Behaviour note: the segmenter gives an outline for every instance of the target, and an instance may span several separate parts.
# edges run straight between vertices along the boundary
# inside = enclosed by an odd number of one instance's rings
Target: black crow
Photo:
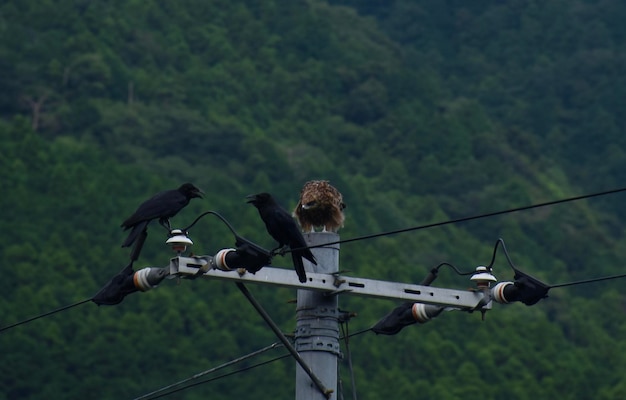
[[[291,252],[295,269],[301,283],[307,282],[302,258],[305,258],[312,263],[317,265],[315,258],[307,245],[295,221],[289,213],[279,205],[269,193],[261,193],[259,194],[247,196],[248,202],[252,204],[257,208],[262,219],[266,226],[268,232],[278,243],[277,249],[287,246],[291,249],[305,248]]]
[[[187,205],[192,198],[202,197],[203,192],[191,183],[184,183],[178,189],[163,191],[142,203],[133,214],[124,221],[121,226],[127,230],[133,228],[121,247],[129,247],[134,242],[141,232],[145,230],[149,222],[154,219],[159,219],[159,223],[169,230],[169,219],[175,215],[183,208]]]

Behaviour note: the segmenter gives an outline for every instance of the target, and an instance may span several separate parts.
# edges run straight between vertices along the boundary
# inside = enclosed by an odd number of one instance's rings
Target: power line
[[[586,284],[609,280],[620,279],[626,277],[626,274],[619,274],[616,275],[594,278],[571,282],[551,285],[547,285],[549,288],[553,288],[571,286]],[[495,261],[497,249],[500,244],[509,265],[514,271],[518,269],[513,263],[508,252],[505,244],[503,239],[499,238],[496,242],[493,253],[492,258],[488,266],[488,269],[492,267]]]
[[[289,354],[283,354],[285,355],[275,357],[275,358],[246,367],[222,375],[198,382],[193,383],[186,386],[181,387],[166,393],[161,394],[150,398],[155,399],[160,398],[197,386],[224,378],[262,366],[266,365],[271,363],[292,356]]]
[[[351,333],[346,336],[345,335],[340,338],[340,339],[344,339],[347,337],[351,338],[352,337],[363,334],[364,333],[368,332],[372,330],[371,328],[367,328],[353,333]]]
[[[566,283],[551,285],[548,286],[551,288],[564,287],[591,283],[608,280],[619,279],[626,277],[626,274],[619,274],[621,275],[617,275],[595,278],[578,281]]]
[[[355,379],[351,353],[349,343],[350,336],[349,331],[349,318],[347,318],[345,322],[341,324],[341,328],[343,335],[345,345],[347,361],[348,361],[348,366],[350,374],[351,384],[352,390],[353,400],[357,400],[356,382]]]
[[[37,319],[41,318],[78,306],[88,302],[93,299],[89,298],[70,305],[65,306],[49,312],[27,319],[5,327],[0,328],[0,332],[7,330],[26,323],[31,322]]]
[[[302,250],[306,248],[310,248],[321,247],[330,245],[347,243],[375,238],[385,236],[436,227],[490,217],[522,211],[554,205],[581,200],[596,197],[622,192],[626,191],[626,187],[622,188],[599,192],[546,202],[520,207],[466,217],[423,225],[411,227],[395,230],[352,238],[337,241],[325,244],[299,248],[289,249],[282,251],[279,254],[283,255],[295,251]]]
[[[133,400],[139,400],[148,398],[153,395],[160,393],[199,378],[203,376],[243,361],[261,354],[265,352],[282,346],[283,345],[275,341],[275,343],[253,352],[227,362],[218,366],[196,374],[191,377],[166,386],[136,398]],[[177,391],[177,390],[166,393],[166,396]],[[193,385],[190,385],[183,388],[191,387]],[[163,396],[151,397],[156,398]]]

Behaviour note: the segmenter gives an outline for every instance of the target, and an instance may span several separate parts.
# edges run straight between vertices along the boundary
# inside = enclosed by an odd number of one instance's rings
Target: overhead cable
[[[49,312],[24,320],[8,326],[0,328],[0,332],[10,329],[15,327],[35,320],[44,317],[78,306],[91,301],[93,299],[89,298],[70,305],[64,306]]]
[[[191,377],[166,386],[136,398],[133,400],[138,400],[150,398],[155,395],[197,379],[201,377],[227,367],[243,361],[261,354],[265,352],[282,346],[283,345],[275,341],[275,343],[248,354],[232,360],[210,369],[203,371],[192,376]]]
[[[347,243],[375,238],[424,229],[458,223],[495,216],[533,209],[586,199],[596,197],[622,192],[626,191],[626,187],[624,188],[616,189],[562,199],[504,210],[450,220],[433,223],[373,234],[353,238],[345,239],[337,241],[308,247],[309,248],[323,247],[330,245]],[[285,250],[280,252],[281,255],[291,252],[304,249],[305,248],[294,248]]]

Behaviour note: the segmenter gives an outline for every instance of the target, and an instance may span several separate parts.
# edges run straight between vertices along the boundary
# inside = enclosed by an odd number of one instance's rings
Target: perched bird
[[[300,250],[291,251],[294,266],[300,282],[306,282],[306,273],[304,267],[302,258],[306,259],[317,266],[315,258],[307,245],[295,221],[289,213],[279,205],[269,193],[259,193],[259,194],[247,196],[248,202],[256,207],[262,219],[266,226],[268,233],[278,242],[278,246],[274,251],[283,247],[287,246],[291,249],[305,248]]]
[[[133,228],[121,247],[129,247],[146,228],[150,221],[158,218],[160,224],[170,230],[169,219],[175,215],[188,204],[191,198],[202,197],[203,192],[191,183],[184,183],[178,189],[163,191],[142,203],[133,214],[124,221],[121,225],[126,230]]]
[[[344,221],[345,217],[343,211],[346,206],[343,201],[341,193],[326,180],[313,180],[305,183],[300,194],[300,199],[296,207],[293,212],[293,216],[297,219],[304,232],[313,232],[316,227],[322,227],[323,232],[329,231],[335,232],[344,225]]]

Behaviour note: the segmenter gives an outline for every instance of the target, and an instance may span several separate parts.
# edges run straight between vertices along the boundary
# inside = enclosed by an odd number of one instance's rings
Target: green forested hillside
[[[244,236],[270,249],[274,244],[245,195],[262,191],[272,192],[289,210],[295,206],[302,183],[310,179],[328,179],[342,192],[347,206],[343,239],[519,207],[625,186],[626,142],[621,114],[625,104],[626,6],[616,0],[562,1],[416,1],[310,0],[152,1],[6,0],[0,6],[0,207],[4,215],[0,238],[0,328],[88,298],[129,262],[120,223],[150,195],[189,180],[206,191],[205,199],[193,201],[171,221],[182,228],[205,210],[217,210]],[[626,350],[622,280],[551,289],[549,298],[532,307],[496,304],[482,322],[479,313],[448,312],[427,325],[407,327],[396,336],[357,335],[350,340],[354,383],[344,359],[340,372],[346,399],[354,384],[361,399],[397,398],[453,399],[620,399],[626,397]],[[131,295],[116,307],[83,305],[0,332],[0,399],[131,399],[276,342],[275,337],[232,284],[210,281],[166,281],[156,290]],[[467,272],[490,261],[496,240],[503,237],[515,265],[542,280],[555,284],[624,273],[624,194],[613,195],[345,244],[341,246],[340,268],[358,277],[417,283],[436,265],[446,261]],[[203,384],[170,397],[184,399],[293,399],[295,362],[286,358],[246,372]],[[293,290],[249,287],[286,333],[295,328]],[[191,232],[195,254],[208,254],[233,245],[233,236],[217,219],[206,217]],[[349,326],[353,333],[367,328],[395,306],[395,302],[341,296],[340,308],[358,313]],[[166,265],[170,256],[164,231],[154,222],[137,267]],[[436,285],[461,289],[471,286],[467,279],[443,268]],[[500,280],[511,280],[514,274],[499,251],[493,271]],[[274,350],[224,372],[228,372],[284,354]],[[275,257],[274,265],[291,269],[289,258]]]

